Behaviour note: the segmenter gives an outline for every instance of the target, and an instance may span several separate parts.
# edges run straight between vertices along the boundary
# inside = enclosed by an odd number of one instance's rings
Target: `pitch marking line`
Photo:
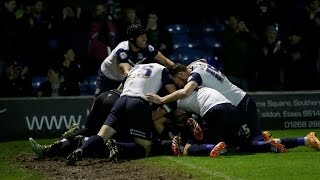
[[[181,165],[182,166],[187,166],[192,169],[195,169],[200,172],[211,176],[214,177],[219,177],[229,180],[235,179],[231,177],[226,175],[226,174],[219,172],[212,172],[208,170],[205,168],[201,168],[201,166],[197,165],[190,164],[185,162],[185,161],[181,160],[184,158],[180,158],[167,156],[166,158],[170,159],[169,160]]]

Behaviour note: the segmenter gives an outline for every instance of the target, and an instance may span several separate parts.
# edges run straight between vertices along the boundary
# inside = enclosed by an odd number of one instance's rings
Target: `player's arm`
[[[124,63],[120,63],[119,66],[124,75],[127,76],[129,72],[132,67],[129,63],[125,62]]]
[[[161,64],[162,64],[168,68],[169,68],[175,64],[175,63],[166,57],[159,51],[158,51],[157,55],[153,58],[160,63]]]
[[[170,94],[163,97],[161,97],[155,94],[150,93],[146,95],[147,99],[151,102],[158,104],[163,104],[167,103],[181,99],[182,99],[189,96],[198,86],[198,84],[194,81],[190,81],[185,85],[183,89],[180,89]]]

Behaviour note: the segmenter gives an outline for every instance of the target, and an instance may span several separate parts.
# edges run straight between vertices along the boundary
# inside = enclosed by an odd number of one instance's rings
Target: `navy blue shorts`
[[[117,99],[119,98],[121,93],[118,91],[114,90],[110,90],[102,93],[98,96],[97,96],[91,111],[88,117],[87,118],[85,127],[88,129],[88,133],[90,133],[86,136],[90,136],[98,133],[100,129],[110,112]]]
[[[241,117],[242,124],[247,124],[251,132],[251,135],[249,139],[262,140],[263,140],[261,134],[261,124],[259,119],[258,119],[256,103],[254,99],[250,96],[247,94],[241,101],[238,105],[237,108],[239,109]],[[258,136],[261,139],[257,139]]]
[[[96,97],[102,93],[113,89],[117,89],[121,83],[123,81],[118,81],[110,79],[104,75],[101,71],[101,69],[99,69],[99,70],[96,82],[96,89],[94,95]]]
[[[117,132],[125,133],[133,137],[142,139],[151,140],[152,138],[152,131],[153,127],[152,116],[152,111],[149,102],[139,97],[121,96],[116,102],[111,110],[109,115],[103,124],[113,127]]]
[[[222,141],[226,142],[227,144],[232,143],[234,144],[235,139],[238,139],[238,132],[241,126],[240,113],[236,106],[229,103],[223,103],[225,104],[220,104],[213,107],[205,113],[204,117],[200,118],[199,123],[203,130],[204,135],[203,140],[199,142],[193,139],[189,139],[187,143],[191,144],[199,143],[204,144],[216,144]]]

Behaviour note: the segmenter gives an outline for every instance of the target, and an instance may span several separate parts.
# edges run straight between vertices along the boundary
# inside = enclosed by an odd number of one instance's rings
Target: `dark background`
[[[214,1],[206,0],[119,0],[122,10],[128,7],[132,7],[136,9],[138,16],[142,19],[146,16],[147,12],[155,10],[160,14],[161,19],[165,24],[176,23],[196,23],[216,21],[216,18],[223,18],[224,15],[231,14],[235,14],[240,15],[248,19],[252,19],[255,15],[255,8],[256,0],[212,0]],[[91,11],[94,9],[94,5],[100,2],[105,3],[108,1],[96,0],[47,0],[48,4],[51,9],[56,9],[61,7],[66,4],[71,4],[75,6],[79,6],[86,10]],[[279,10],[278,14],[283,16],[287,15],[289,10],[293,8],[298,2],[303,2],[303,0],[275,0],[276,3]]]

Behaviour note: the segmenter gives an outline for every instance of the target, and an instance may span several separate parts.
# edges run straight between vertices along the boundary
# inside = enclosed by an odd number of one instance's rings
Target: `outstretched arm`
[[[175,63],[166,57],[159,51],[155,57],[155,60],[162,64],[168,68],[169,68],[175,64]]]
[[[156,94],[151,93],[147,94],[146,93],[147,100],[153,103],[159,104],[163,104],[167,103],[181,99],[182,99],[189,96],[198,86],[197,82],[191,81],[185,85],[183,89],[180,89],[170,94],[163,97],[161,97]]]

